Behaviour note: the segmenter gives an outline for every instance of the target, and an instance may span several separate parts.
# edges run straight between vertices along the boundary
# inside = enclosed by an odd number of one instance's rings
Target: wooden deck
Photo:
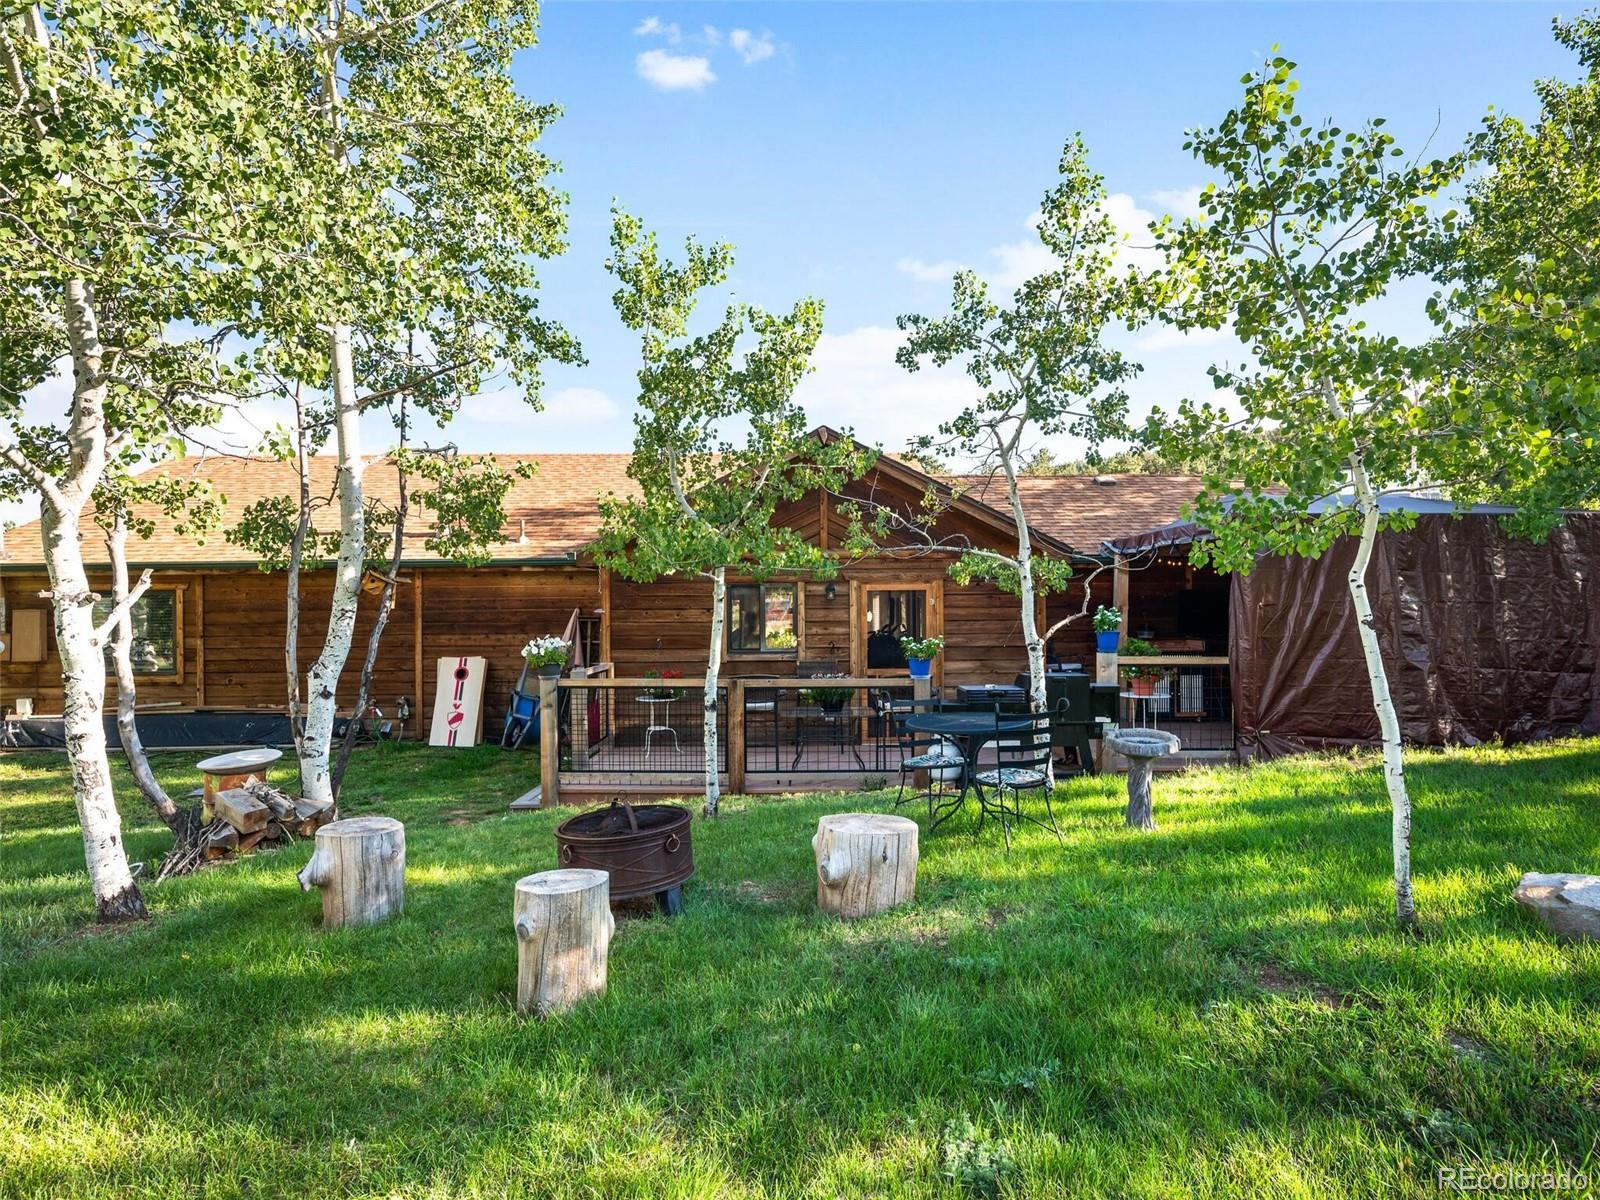
[[[872,739],[839,744],[801,746],[797,761],[794,743],[786,738],[780,745],[753,743],[748,746],[742,794],[763,795],[803,792],[850,792],[898,785],[901,754],[896,741]],[[656,798],[699,795],[703,789],[703,761],[700,741],[681,738],[675,747],[670,740],[656,741],[647,753],[636,745],[588,747],[582,763],[561,772],[561,803],[584,805],[617,796]],[[1187,750],[1157,761],[1157,771],[1173,771],[1200,763],[1232,761],[1232,728],[1228,722],[1162,721],[1161,725],[1201,746],[1220,745],[1227,748]],[[537,788],[511,806],[523,810],[541,807]],[[1114,772],[1126,769],[1120,758],[1101,763],[1102,769]],[[980,766],[993,761],[993,749],[988,747],[980,758]],[[718,772],[723,790],[731,788],[728,771]]]

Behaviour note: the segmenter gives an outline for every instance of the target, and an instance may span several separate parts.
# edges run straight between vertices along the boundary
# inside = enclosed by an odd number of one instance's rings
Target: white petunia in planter
[[[931,674],[932,661],[943,649],[944,641],[942,637],[917,638],[901,637],[900,644],[907,661],[909,674],[913,678],[928,678]]]
[[[560,637],[551,635],[532,638],[523,648],[522,652],[525,662],[536,670],[537,675],[543,678],[558,678],[569,658],[570,652],[566,641]]]

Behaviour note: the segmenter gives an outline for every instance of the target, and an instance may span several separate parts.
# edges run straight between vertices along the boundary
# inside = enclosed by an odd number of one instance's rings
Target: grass
[[[318,900],[295,889],[307,844],[147,889],[155,920],[111,933],[86,929],[81,847],[58,758],[0,757],[0,1196],[812,1197],[961,1195],[1378,1197],[1435,1194],[1438,1167],[1469,1165],[1600,1171],[1600,950],[1559,946],[1516,913],[1508,895],[1521,871],[1594,869],[1600,821],[1600,742],[1419,754],[1412,759],[1421,940],[1397,935],[1389,919],[1387,811],[1371,760],[1313,758],[1244,770],[1204,770],[1157,780],[1158,833],[1122,829],[1117,779],[1075,781],[1060,790],[1066,846],[1031,828],[1005,856],[997,831],[954,822],[925,838],[914,905],[855,925],[817,915],[809,839],[820,813],[887,804],[887,795],[732,800],[720,821],[694,824],[697,873],[681,919],[620,919],[612,949],[609,993],[563,1019],[524,1022],[513,1011],[512,881],[553,864],[553,814],[507,815],[531,768],[527,756],[380,747],[352,766],[346,813],[383,811],[407,824],[409,893],[403,918],[360,932],[318,930]],[[158,857],[166,836],[128,803],[133,858]],[[197,783],[188,761],[162,758],[157,768],[173,787]]]

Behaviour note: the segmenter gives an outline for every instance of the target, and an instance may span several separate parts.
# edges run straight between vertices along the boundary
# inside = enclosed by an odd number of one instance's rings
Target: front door
[[[943,582],[870,581],[854,580],[851,585],[851,670],[854,675],[905,676],[908,665],[899,641],[903,637],[922,638],[941,635],[943,631]],[[941,676],[942,656],[935,666],[935,680]]]

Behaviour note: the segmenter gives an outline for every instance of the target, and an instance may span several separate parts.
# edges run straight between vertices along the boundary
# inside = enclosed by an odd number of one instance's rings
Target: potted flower
[[[814,686],[800,689],[799,694],[802,703],[819,707],[824,713],[839,713],[854,694],[854,688],[835,686]]]
[[[670,686],[656,686],[645,689],[644,694],[646,698],[658,700],[676,700],[682,695],[682,689]],[[683,671],[679,668],[666,668],[647,671],[644,677],[653,680],[674,680],[683,678]]]
[[[1095,632],[1097,653],[1117,653],[1120,635],[1121,613],[1115,606],[1100,605],[1093,616],[1093,627]]]
[[[551,634],[530,639],[521,651],[525,662],[535,669],[540,678],[558,678],[569,657],[569,647],[563,638]]]
[[[1123,674],[1129,681],[1131,691],[1137,696],[1150,696],[1154,694],[1157,682],[1164,670],[1158,666],[1128,665],[1122,662],[1121,669]],[[1130,638],[1120,652],[1119,659],[1160,657],[1160,648],[1148,641],[1138,638]]]
[[[928,678],[931,674],[931,662],[943,649],[944,641],[942,637],[915,638],[909,637],[901,637],[900,644],[908,664],[910,678]]]

